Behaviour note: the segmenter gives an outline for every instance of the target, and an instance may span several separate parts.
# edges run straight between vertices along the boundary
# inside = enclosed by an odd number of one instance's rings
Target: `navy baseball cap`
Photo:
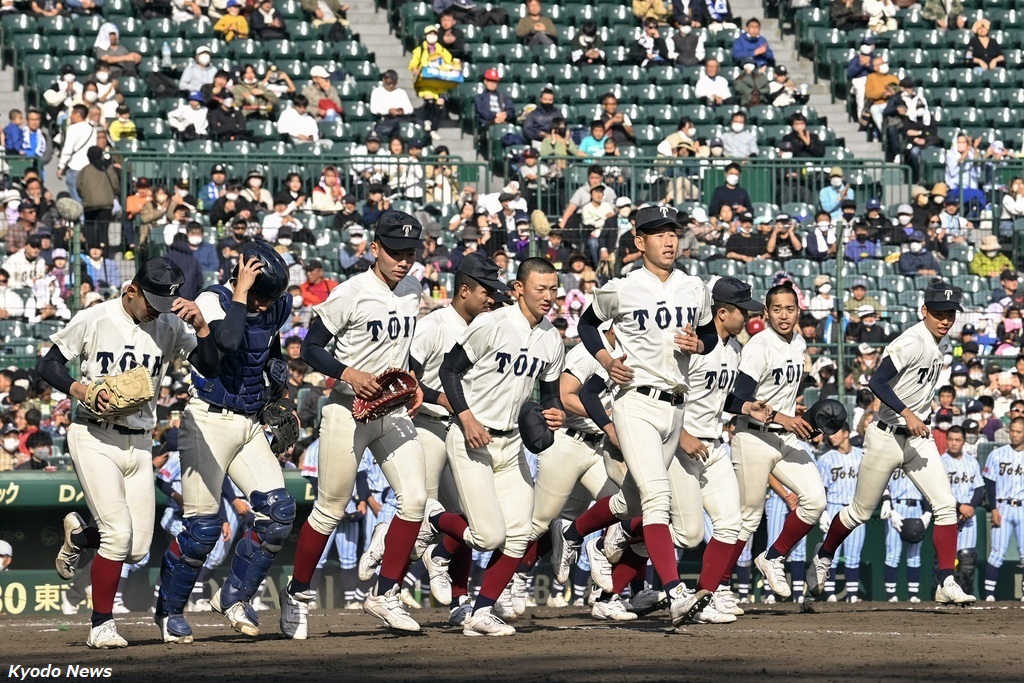
[[[968,375],[968,369],[965,363],[959,362],[955,363],[951,366],[951,376],[964,376]]]
[[[419,221],[413,216],[405,212],[394,210],[390,210],[383,213],[378,220],[375,230],[375,237],[386,247],[393,250],[400,250],[412,248],[422,249],[423,245],[422,239],[423,229]]]
[[[977,331],[975,326],[971,324],[967,324],[962,327],[961,331],[961,335],[976,335]]]
[[[679,228],[678,217],[678,212],[674,207],[668,206],[646,206],[641,208],[637,211],[636,222],[636,229],[637,233],[644,232],[653,233],[663,231],[663,229],[669,229],[674,230]]]
[[[963,293],[961,289],[942,281],[931,283],[925,290],[924,303],[927,308],[937,311],[946,311],[950,310],[963,311],[963,308],[961,304]]]
[[[178,299],[181,286],[185,283],[185,276],[178,265],[165,257],[154,257],[144,262],[134,278],[134,282],[142,291],[148,304],[154,309],[162,313],[170,313],[173,302]]]
[[[866,203],[866,210],[880,210],[882,205],[880,200],[877,198],[870,198]]]
[[[764,311],[764,305],[752,299],[750,284],[733,277],[722,277],[713,285],[712,294],[715,303],[727,303],[748,311],[760,313]]]
[[[495,309],[500,308],[507,305],[511,305],[513,303],[513,299],[509,296],[507,292],[499,289],[495,291],[492,297]]]
[[[508,290],[507,284],[498,279],[501,270],[492,259],[478,252],[472,252],[464,257],[457,270],[491,290],[500,291]]]

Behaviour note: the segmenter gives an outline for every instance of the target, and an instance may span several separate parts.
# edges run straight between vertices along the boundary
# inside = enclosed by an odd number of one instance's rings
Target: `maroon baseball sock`
[[[772,560],[787,555],[795,544],[808,534],[815,525],[804,522],[797,516],[795,512],[791,512],[787,516],[782,530],[779,537],[766,554],[766,559]]]
[[[643,528],[643,520],[642,516],[638,516],[622,523],[631,537],[638,537],[642,536]]]
[[[113,604],[121,573],[123,561],[110,560],[97,554],[93,561],[91,570],[93,613],[93,627],[112,618]]]
[[[595,502],[593,506],[574,521],[565,531],[565,538],[575,543],[580,543],[584,537],[592,533],[606,528],[619,520],[610,510],[610,495]]]
[[[302,525],[295,553],[295,558],[293,570],[292,588],[297,592],[307,589],[320,558],[330,539],[330,535],[322,534],[311,527],[308,521]]]
[[[729,565],[732,556],[733,544],[728,544],[713,538],[707,544],[702,560],[702,569],[698,581],[698,588],[711,591],[715,591],[719,587],[721,578],[727,566],[731,569]]]
[[[453,605],[458,605],[458,598],[468,594],[468,583],[471,572],[472,558],[472,552],[470,548],[463,543],[454,554],[449,565],[449,569],[452,585]]]
[[[461,514],[449,512],[444,512],[432,518],[432,522],[437,529],[449,536],[453,537],[459,541],[463,541],[465,532],[469,525],[467,521]]]
[[[675,550],[668,524],[645,524],[643,528],[643,535],[650,559],[665,591],[669,592],[680,583]]]
[[[738,540],[730,549],[729,561],[723,572],[721,584],[727,586],[731,585],[732,573],[747,542]]]
[[[488,567],[484,573],[479,594],[474,604],[473,613],[483,608],[493,606],[511,580],[523,558],[506,556],[503,552],[495,550]]]
[[[831,523],[818,555],[825,559],[833,559],[836,552],[846,538],[852,533],[853,529],[848,528],[842,521],[839,512],[834,517]]]
[[[621,560],[612,568],[613,590],[613,594],[619,594],[636,578],[642,574],[647,564],[647,558],[641,556],[628,547],[623,553]]]
[[[421,522],[410,521],[395,517],[390,524],[385,540],[385,550],[380,569],[377,586],[377,595],[383,595],[401,582],[411,563],[410,556],[421,526]]]
[[[933,529],[933,539],[938,567],[938,580],[940,585],[944,582],[946,577],[953,575],[955,564],[958,532],[956,524],[936,524]]]

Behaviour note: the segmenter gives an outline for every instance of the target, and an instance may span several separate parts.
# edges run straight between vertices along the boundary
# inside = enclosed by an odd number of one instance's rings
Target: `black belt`
[[[596,446],[603,442],[604,434],[593,434],[570,428],[565,428],[565,434],[570,438],[578,438],[589,445]]]
[[[251,419],[256,417],[260,413],[247,413],[243,411],[229,407],[215,404],[208,404],[208,412],[221,414],[226,413],[240,415]]]
[[[708,444],[712,447],[716,447],[720,446],[724,444],[723,438],[708,438],[696,436],[694,437],[703,443]]]
[[[484,427],[491,436],[506,438],[505,437],[511,436],[515,433],[515,429],[501,430]]]
[[[128,428],[124,426],[86,417],[81,417],[75,420],[80,424],[87,424],[111,429],[123,435],[141,435],[146,434],[148,430]]]
[[[1017,499],[997,499],[997,503],[1004,503],[1009,505],[1012,507],[1019,507],[1024,506],[1024,501]]]
[[[665,392],[649,386],[640,386],[635,389],[639,393],[648,396],[657,400],[666,402],[674,406],[682,406],[685,402],[685,394]]]
[[[780,434],[786,431],[784,427],[759,424],[757,424],[748,420],[746,424],[746,428],[751,431],[763,433]]]
[[[895,499],[894,502],[902,504],[909,507],[917,507],[922,505],[921,500],[911,499]]]
[[[828,500],[827,501],[827,505],[838,505],[847,506],[853,503],[852,502],[839,502]]]
[[[893,425],[879,420],[876,424],[881,431],[898,436],[902,436],[906,437],[911,435],[907,427],[899,425]]]

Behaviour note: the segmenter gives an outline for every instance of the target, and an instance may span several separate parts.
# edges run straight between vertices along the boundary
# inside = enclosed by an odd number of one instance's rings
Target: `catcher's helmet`
[[[925,526],[921,518],[904,518],[900,532],[901,539],[907,543],[919,543],[924,539],[925,533]]]
[[[810,425],[826,435],[832,435],[842,429],[848,418],[848,414],[844,405],[833,399],[821,399],[813,404],[806,412],[805,419]]]
[[[254,295],[263,301],[275,301],[286,292],[289,281],[288,268],[280,254],[268,243],[262,240],[253,240],[246,243],[239,258],[247,262],[256,257],[264,264],[251,290]],[[237,276],[237,265],[233,274]]]
[[[530,452],[537,454],[551,447],[554,442],[554,433],[549,427],[542,413],[542,406],[535,401],[527,401],[521,408],[518,420],[518,425],[523,443]]]

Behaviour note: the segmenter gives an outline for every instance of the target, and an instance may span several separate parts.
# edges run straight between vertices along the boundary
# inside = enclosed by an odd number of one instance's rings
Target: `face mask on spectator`
[[[109,81],[110,75],[108,71],[98,71],[95,76],[97,81],[104,84]]]
[[[229,98],[224,98],[222,101],[223,106],[229,109],[233,107],[234,103],[233,98],[227,97]]]
[[[823,232],[827,232],[830,228],[831,224],[827,222],[820,222],[816,224],[817,229]]]
[[[697,131],[695,127],[690,127],[684,131],[685,135],[691,139],[695,137],[697,133]]]
[[[76,78],[75,74],[71,73],[68,73],[63,76],[62,80],[66,83],[70,83],[75,82]]]
[[[948,431],[951,427],[953,423],[946,421],[942,421],[937,423],[937,428],[941,431]]]
[[[996,257],[999,252],[997,251],[999,250],[986,250],[982,252],[987,256],[987,257],[992,258]]]
[[[17,450],[19,446],[20,440],[17,438],[5,438],[3,441],[3,448],[9,452],[13,452]]]
[[[302,307],[303,303],[303,297],[300,295],[293,295],[292,300],[292,306],[294,309],[298,309]]]
[[[231,201],[235,201],[239,198],[237,193],[226,193],[225,198],[226,200]]]
[[[430,34],[426,36],[426,42],[429,44],[433,45],[433,44],[437,43],[438,39],[436,35],[434,34]]]
[[[909,246],[910,251],[915,254],[921,252],[923,248],[923,244],[919,242],[912,242]]]
[[[979,441],[980,435],[972,433],[967,433],[965,436],[966,442],[969,444],[974,444]]]
[[[751,73],[754,71],[755,65],[750,63],[747,63],[743,65],[743,67],[744,72]]]
[[[41,461],[48,461],[52,453],[52,449],[49,447],[40,447],[32,450],[32,454],[35,459]]]
[[[290,238],[279,238],[278,240],[278,244],[279,244],[286,247],[290,246],[293,242],[294,241]]]
[[[904,215],[899,215],[898,220],[901,225],[909,225],[912,219],[912,215]]]
[[[842,177],[833,177],[830,181],[832,188],[839,189],[843,186],[844,182]]]
[[[693,27],[688,24],[686,24],[681,26],[679,30],[682,35],[687,35],[691,33],[692,32],[692,28]]]
[[[971,372],[969,375],[969,379],[973,381],[982,381],[984,376],[982,372],[978,371],[979,372]]]
[[[878,72],[882,74],[888,74],[890,69],[889,65],[886,63],[882,63],[878,68]]]
[[[83,98],[85,102],[93,103],[97,101],[98,97],[98,93],[94,91],[88,91],[83,94]]]
[[[727,174],[725,178],[727,184],[732,185],[737,185],[739,181],[739,175],[734,173],[730,174]]]
[[[202,244],[203,238],[199,235],[192,235],[187,238],[190,245],[195,246]]]
[[[204,67],[210,64],[211,59],[210,55],[206,53],[202,53],[196,57],[196,60],[199,65]]]
[[[737,133],[742,132],[745,124],[741,122],[734,122],[730,125],[732,130]]]
[[[175,189],[175,194],[180,197],[185,198],[188,194],[188,190],[186,189]]]
[[[781,151],[779,154],[780,158],[787,159],[792,158],[794,154],[790,151]]]

